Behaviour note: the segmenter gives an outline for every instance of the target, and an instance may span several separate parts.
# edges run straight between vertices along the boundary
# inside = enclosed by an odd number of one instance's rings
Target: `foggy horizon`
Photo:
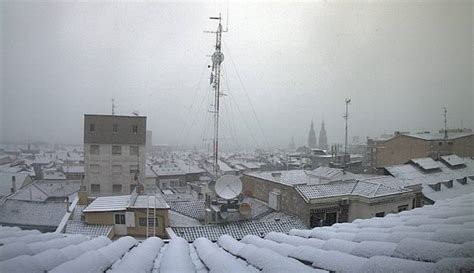
[[[311,3],[225,3],[221,4],[169,2],[121,3],[101,2],[75,3],[69,2],[1,2],[0,143],[23,143],[46,141],[52,143],[83,144],[84,114],[111,114],[112,97],[115,101],[117,115],[131,115],[134,110],[147,117],[147,130],[153,131],[153,144],[161,144],[203,147],[211,132],[210,98],[213,92],[209,84],[209,56],[214,50],[215,36],[203,31],[216,29],[217,23],[208,17],[223,14],[225,27],[229,15],[228,31],[223,36],[223,90],[220,135],[226,148],[250,148],[287,147],[293,137],[297,146],[307,145],[310,124],[313,119],[318,140],[321,121],[325,123],[329,143],[342,143],[344,138],[344,98],[351,98],[349,109],[349,140],[358,135],[363,143],[366,137],[375,137],[396,131],[437,131],[443,127],[443,107],[448,108],[448,128],[474,128],[473,49],[473,6],[471,1],[345,3],[339,1]]]

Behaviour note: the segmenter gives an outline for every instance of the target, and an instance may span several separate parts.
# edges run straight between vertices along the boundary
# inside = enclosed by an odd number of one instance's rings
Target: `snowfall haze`
[[[229,12],[228,32],[224,33],[223,92],[227,94],[221,101],[221,133],[223,145],[246,147],[287,147],[293,136],[297,146],[306,144],[311,119],[318,133],[321,121],[325,122],[329,143],[342,142],[344,138],[344,98],[351,98],[349,118],[349,136],[372,137],[395,131],[436,131],[443,128],[443,107],[448,108],[448,124],[449,128],[474,127],[473,50],[473,1],[408,1],[352,2],[332,1],[311,3],[269,2],[234,2],[218,4],[179,2],[46,2],[2,1],[0,5],[1,72],[0,77],[0,142],[22,142],[45,141],[71,144],[82,143],[84,113],[111,114],[111,99],[115,98],[116,114],[128,115],[135,111],[147,117],[147,130],[153,130],[153,144],[200,146],[212,135],[210,105],[213,91],[209,85],[210,57],[216,37],[203,31],[216,29],[217,23],[208,17],[222,14],[225,28]]]

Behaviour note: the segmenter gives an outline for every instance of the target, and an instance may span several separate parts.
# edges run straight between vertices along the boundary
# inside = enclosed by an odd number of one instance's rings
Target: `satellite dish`
[[[236,197],[241,193],[242,189],[242,183],[238,177],[233,175],[224,175],[219,178],[216,182],[214,188],[215,186],[215,191],[218,196],[224,199],[232,199]]]

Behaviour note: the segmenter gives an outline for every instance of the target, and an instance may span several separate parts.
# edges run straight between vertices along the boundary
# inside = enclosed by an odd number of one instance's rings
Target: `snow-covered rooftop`
[[[462,158],[463,164],[456,164],[456,167],[449,166],[442,163],[444,161],[434,161],[437,167],[436,171],[424,171],[411,164],[407,164],[390,166],[385,168],[388,172],[396,178],[402,180],[407,185],[421,184],[423,193],[425,196],[434,201],[450,198],[464,194],[474,192],[474,159],[470,158]],[[457,162],[459,162],[459,160],[452,158]],[[438,189],[435,185],[439,185]],[[434,165],[432,162],[430,165]]]
[[[369,198],[393,194],[397,194],[409,191],[405,189],[387,186],[383,184],[364,181],[341,181],[339,182],[334,182],[327,184],[303,185],[299,185],[295,187],[299,193],[303,195],[307,200],[326,197],[342,196],[347,195],[355,195]]]
[[[0,268],[6,272],[105,272],[190,272],[391,272],[471,272],[474,267],[474,193],[452,199],[440,201],[433,205],[376,218],[357,220],[351,223],[339,223],[332,226],[309,229],[293,229],[288,233],[270,232],[263,238],[259,235],[246,235],[239,241],[228,235],[218,236],[216,244],[205,238],[199,238],[191,244],[179,237],[172,238],[168,244],[157,238],[148,238],[141,243],[130,237],[124,237],[112,242],[104,236],[92,239],[82,235],[66,236],[55,233],[42,234],[29,230],[23,231],[14,227],[0,227]]]
[[[110,196],[98,197],[87,207],[82,212],[93,212],[116,211],[120,211],[127,210],[127,208],[135,208],[140,209],[149,207],[162,209],[160,208],[168,209],[169,207],[164,198],[159,194],[147,196],[148,195],[138,195],[134,199],[132,195]]]

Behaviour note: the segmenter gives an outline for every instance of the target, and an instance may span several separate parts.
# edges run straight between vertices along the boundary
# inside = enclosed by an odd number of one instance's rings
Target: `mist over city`
[[[203,147],[208,137],[212,92],[209,81],[213,36],[203,32],[216,28],[208,17],[222,14],[229,31],[223,35],[224,52],[222,91],[228,95],[222,99],[221,135],[226,149],[236,149],[236,141],[241,147],[252,148],[287,147],[293,137],[298,147],[305,144],[312,119],[318,131],[324,120],[330,143],[342,143],[344,139],[344,98],[351,98],[350,113],[350,136],[358,136],[362,140],[397,131],[419,132],[443,129],[443,107],[448,108],[448,124],[450,128],[472,128],[474,124],[472,74],[472,5],[470,1],[451,2],[447,1],[406,3],[385,1],[376,3],[330,1],[313,3],[270,2],[264,3],[231,2],[222,4],[174,2],[115,3],[101,2],[17,2],[3,1],[2,6],[2,87],[0,137],[6,142],[22,143],[38,141],[71,144],[82,144],[83,117],[85,113],[111,114],[111,98],[115,99],[117,114],[128,115],[135,111],[148,117],[147,128],[153,131],[154,143],[176,146]]]
[[[37,1],[0,1],[0,272],[21,273],[144,272],[148,273],[271,272],[353,273],[382,272],[474,272],[474,176],[473,1],[242,1]]]

